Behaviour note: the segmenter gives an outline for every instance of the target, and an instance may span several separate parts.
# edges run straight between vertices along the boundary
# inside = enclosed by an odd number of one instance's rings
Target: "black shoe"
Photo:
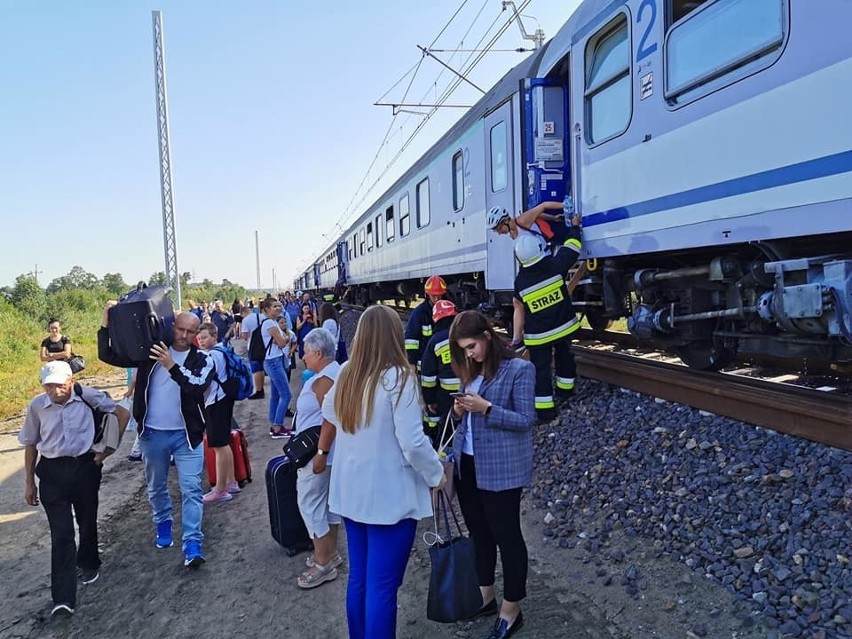
[[[73,615],[75,611],[73,607],[67,604],[58,604],[53,607],[51,612],[51,616],[56,617],[69,617]]]
[[[262,390],[260,390],[251,395],[248,399],[251,400],[264,399],[266,393]]]
[[[99,576],[99,569],[78,569],[78,575],[80,580],[82,584],[86,585],[91,584],[98,580]]]
[[[552,408],[547,409],[540,409],[536,411],[537,415],[538,423],[542,424],[550,422],[554,420],[559,416],[556,410]]]
[[[488,603],[483,605],[475,614],[471,616],[468,620],[474,620],[483,617],[492,615],[497,614],[498,610],[498,606],[495,598]]]
[[[505,619],[499,618],[495,623],[486,639],[507,639],[515,634],[523,625],[523,616],[521,611],[510,627]]]

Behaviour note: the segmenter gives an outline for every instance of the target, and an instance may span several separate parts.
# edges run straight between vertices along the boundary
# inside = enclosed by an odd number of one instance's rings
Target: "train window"
[[[461,150],[452,157],[452,177],[453,199],[453,207],[455,211],[459,211],[463,208],[465,195],[464,192],[464,175],[463,154]]]
[[[408,192],[399,200],[400,224],[400,237],[404,237],[408,235],[410,231],[410,209]]]
[[[365,253],[365,230],[362,228],[360,231],[359,255],[363,256]]]
[[[372,222],[368,223],[366,228],[367,242],[367,251],[370,252],[373,248],[373,227]]]
[[[491,191],[496,193],[505,189],[508,183],[507,154],[506,126],[505,121],[502,121],[491,128],[490,134],[491,168]]]
[[[357,236],[358,236],[357,232],[353,234],[352,239],[352,257],[354,258],[358,256],[358,241]]]
[[[430,201],[429,178],[426,178],[416,185],[416,194],[417,200],[416,204],[417,214],[417,224],[418,228],[422,228],[428,225],[430,221]]]
[[[670,99],[705,84],[710,84],[709,89],[717,88],[720,83],[712,81],[743,67],[770,64],[775,58],[764,58],[774,51],[779,51],[784,39],[784,0],[727,0],[708,3],[671,28],[666,38],[666,97]]]
[[[669,26],[678,21],[710,0],[669,0],[668,25]]]
[[[382,216],[378,215],[375,219],[375,224],[376,248],[380,247],[382,244],[381,228],[382,228],[381,222]]]
[[[394,215],[394,210],[392,205],[386,209],[385,215],[386,225],[385,224],[386,232],[386,240],[388,243],[392,242],[395,236]]]
[[[590,39],[586,48],[586,83],[585,100],[588,143],[597,143],[615,136],[625,131],[629,123],[632,112],[629,40],[627,20],[625,14],[621,14]]]

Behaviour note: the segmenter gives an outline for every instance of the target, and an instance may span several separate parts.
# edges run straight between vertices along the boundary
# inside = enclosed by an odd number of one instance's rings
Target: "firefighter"
[[[571,266],[576,262],[581,248],[579,216],[574,216],[568,238],[555,256],[550,255],[545,243],[532,234],[523,234],[515,241],[515,254],[521,266],[515,280],[513,303],[524,310],[523,341],[536,368],[535,405],[539,418],[545,422],[556,417],[550,362],[555,359],[556,395],[563,399],[569,398],[574,388],[576,367],[570,346],[570,336],[581,326],[575,315],[565,280]]]
[[[422,353],[433,333],[432,306],[446,295],[447,289],[446,282],[439,275],[432,275],[426,280],[424,288],[426,299],[414,309],[409,318],[405,332],[405,347],[409,362],[416,365],[418,373],[420,371]]]
[[[453,398],[449,394],[460,391],[460,381],[451,367],[449,330],[457,311],[455,304],[447,300],[437,300],[432,308],[432,318],[434,326],[434,333],[428,342],[422,354],[421,384],[424,401],[427,407],[427,414],[424,420],[427,435],[436,443],[441,431],[441,427],[453,404]]]

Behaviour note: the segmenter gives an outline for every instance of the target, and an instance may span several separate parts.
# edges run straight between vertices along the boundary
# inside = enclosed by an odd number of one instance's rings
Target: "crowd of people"
[[[297,471],[297,506],[314,545],[296,585],[307,590],[336,579],[344,556],[339,545],[339,527],[345,526],[349,576],[345,609],[351,639],[395,638],[397,600],[419,520],[433,515],[434,491],[442,490],[448,480],[442,460],[451,462],[459,507],[475,547],[475,563],[482,603],[472,618],[497,615],[487,639],[507,639],[523,627],[522,601],[526,596],[528,558],[519,515],[522,491],[532,480],[532,425],[553,418],[556,397],[564,401],[573,389],[574,368],[569,339],[577,325],[565,279],[580,250],[578,219],[573,220],[557,247],[530,226],[549,206],[513,219],[498,210],[489,211],[489,224],[495,231],[512,233],[520,269],[516,279],[513,339],[507,342],[481,311],[456,309],[444,279],[436,274],[425,281],[424,302],[413,311],[406,326],[389,306],[373,305],[360,316],[349,356],[334,304],[315,302],[309,294],[269,296],[256,305],[235,300],[229,311],[221,302],[194,304],[174,317],[171,344],[155,344],[146,363],[129,362],[112,349],[109,321],[113,301],[105,306],[98,336],[98,357],[109,364],[134,369],[128,383],[152,515],[154,544],[162,549],[174,545],[172,504],[167,485],[170,463],[176,467],[181,499],[181,539],[185,567],[196,568],[204,564],[202,521],[205,504],[228,502],[239,492],[230,445],[234,401],[223,389],[229,371],[219,345],[235,339],[255,378],[252,399],[265,399],[264,380],[269,377],[269,436],[282,440],[319,427],[319,439],[313,459]],[[94,410],[121,415],[122,408],[101,392],[76,385],[68,362],[70,343],[53,321],[41,351],[43,393],[31,402],[19,439],[25,447],[25,500],[36,506],[39,492],[51,526],[53,614],[74,614],[77,579],[88,585],[98,578],[97,498],[102,460],[91,452]],[[205,495],[202,491],[203,436],[215,453],[216,481]],[[293,406],[291,375],[297,355],[306,369]],[[503,598],[498,605],[495,587],[498,554],[502,562]],[[80,525],[80,545],[75,545],[72,510]],[[555,354],[555,377],[549,363]]]

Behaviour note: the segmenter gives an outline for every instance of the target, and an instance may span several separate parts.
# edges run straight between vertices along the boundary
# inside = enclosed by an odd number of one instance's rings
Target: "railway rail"
[[[687,405],[744,422],[843,449],[852,450],[852,397],[846,394],[730,373],[705,372],[651,358],[659,354],[641,356],[575,344],[574,350],[579,376],[602,381],[664,400]],[[601,335],[586,331],[578,334],[582,339],[599,339]],[[357,312],[363,311],[363,307],[344,304],[345,309]],[[408,308],[394,307],[405,321]],[[629,342],[630,335],[623,338]]]

